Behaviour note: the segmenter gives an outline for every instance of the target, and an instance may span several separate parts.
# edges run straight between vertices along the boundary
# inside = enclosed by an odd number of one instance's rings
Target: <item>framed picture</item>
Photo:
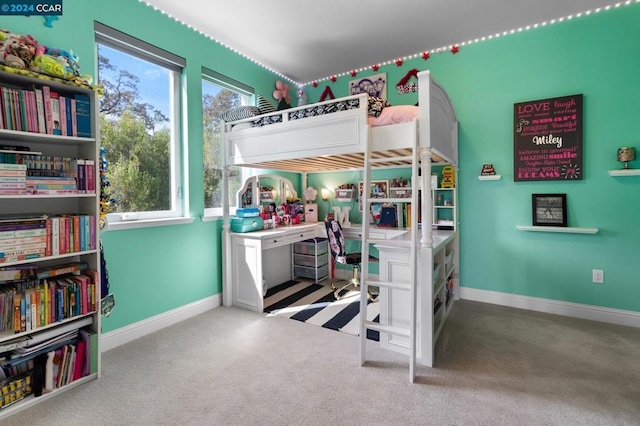
[[[372,180],[370,184],[370,199],[383,198],[388,198],[388,180]],[[363,211],[362,203],[363,185],[363,181],[359,181],[358,193],[358,197],[359,211]]]
[[[567,227],[567,217],[566,194],[532,194],[532,204],[533,226],[548,226]]]

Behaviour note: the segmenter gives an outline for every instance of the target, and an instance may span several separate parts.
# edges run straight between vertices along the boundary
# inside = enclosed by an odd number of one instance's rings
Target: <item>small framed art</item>
[[[567,227],[567,217],[566,194],[532,194],[532,204],[533,226],[548,226]]]

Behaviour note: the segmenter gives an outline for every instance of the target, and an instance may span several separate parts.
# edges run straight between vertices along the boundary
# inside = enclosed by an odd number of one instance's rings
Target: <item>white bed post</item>
[[[432,224],[432,208],[433,204],[431,186],[431,150],[428,148],[424,148],[420,150],[421,174],[421,183],[420,188],[422,189],[421,208],[422,213],[421,236],[420,242],[422,247],[433,247]]]
[[[230,223],[229,212],[230,195],[229,184],[230,168],[228,165],[226,133],[225,123],[221,122],[222,151],[222,157],[221,161],[222,169],[223,208],[222,243],[223,265],[222,283],[223,293],[223,305],[228,307],[232,305],[232,271],[231,248]],[[256,189],[252,190],[255,194]]]

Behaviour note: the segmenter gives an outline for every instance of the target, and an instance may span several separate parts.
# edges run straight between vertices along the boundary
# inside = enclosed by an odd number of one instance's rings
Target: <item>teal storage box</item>
[[[247,217],[254,217],[259,216],[259,212],[260,212],[259,208],[253,207],[248,207],[244,208],[238,208],[236,211],[236,216],[240,218]]]
[[[239,233],[243,233],[257,231],[263,229],[263,218],[259,217],[232,217],[230,220],[230,225],[231,231]]]

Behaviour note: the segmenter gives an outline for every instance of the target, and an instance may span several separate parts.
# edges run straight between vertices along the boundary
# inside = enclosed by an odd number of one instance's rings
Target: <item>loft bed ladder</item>
[[[363,264],[361,270],[361,276],[359,350],[360,366],[364,365],[366,361],[367,329],[385,333],[407,337],[409,342],[409,382],[414,384],[415,376],[417,345],[416,341],[417,323],[418,231],[419,189],[420,185],[419,166],[419,153],[417,135],[413,136],[411,156],[388,157],[381,159],[373,158],[369,143],[365,149],[365,161],[363,174],[362,209],[362,254]],[[373,202],[378,203],[411,203],[411,216],[410,239],[397,241],[376,239],[370,236],[370,225],[369,214]],[[411,199],[383,198],[371,199],[371,168],[378,162],[388,162],[391,161],[411,161],[412,191]],[[410,308],[410,319],[408,327],[400,327],[389,324],[384,324],[367,320],[366,314],[369,301],[369,286],[388,289],[388,291],[397,290],[409,292]],[[370,280],[368,270],[369,248],[371,243],[379,243],[411,249],[408,263],[411,273],[408,282],[392,282],[381,276],[378,281]]]

